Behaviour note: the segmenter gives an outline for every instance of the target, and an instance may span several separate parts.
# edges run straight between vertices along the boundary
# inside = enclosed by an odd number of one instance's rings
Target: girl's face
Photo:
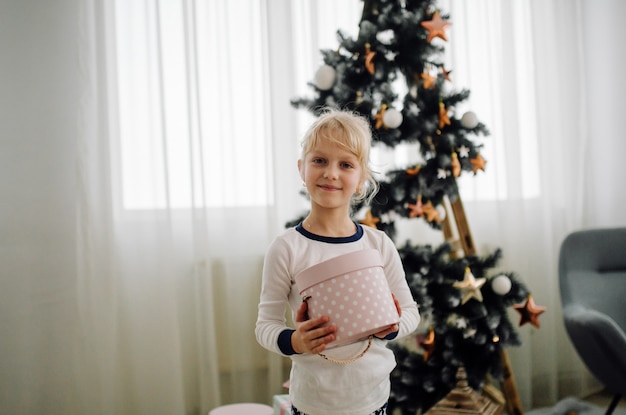
[[[327,208],[349,207],[353,196],[363,183],[362,177],[363,171],[357,157],[349,151],[328,140],[322,139],[304,158],[298,161],[298,166],[301,176],[304,181],[312,203]]]

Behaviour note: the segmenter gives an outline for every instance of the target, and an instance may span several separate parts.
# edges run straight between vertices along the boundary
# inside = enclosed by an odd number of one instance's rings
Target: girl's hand
[[[400,329],[398,324],[392,324],[385,329],[375,334],[376,337],[381,339],[392,333],[396,332]],[[392,292],[392,297],[397,311],[399,316],[401,316],[402,311],[399,302],[393,293]]]
[[[292,347],[296,353],[310,353],[315,354],[323,352],[326,348],[327,344],[335,340],[336,327],[332,325],[321,327],[329,321],[329,316],[322,316],[315,319],[309,319],[307,308],[307,304],[304,300],[296,312],[296,331],[292,334],[291,339]]]

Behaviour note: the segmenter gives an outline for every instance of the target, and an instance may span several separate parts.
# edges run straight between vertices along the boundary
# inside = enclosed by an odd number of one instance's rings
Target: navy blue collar
[[[364,232],[361,224],[354,222],[356,226],[356,231],[353,235],[345,237],[333,237],[321,236],[310,232],[306,230],[303,226],[301,221],[294,229],[307,238],[318,241],[323,242],[335,244],[354,242],[362,238]]]

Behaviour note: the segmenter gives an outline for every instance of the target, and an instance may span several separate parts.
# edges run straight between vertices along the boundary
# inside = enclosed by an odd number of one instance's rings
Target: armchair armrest
[[[567,306],[563,309],[564,320],[566,329],[578,353],[591,372],[605,385],[622,385],[620,390],[612,390],[616,393],[626,394],[626,333],[611,317],[594,309],[575,304]]]

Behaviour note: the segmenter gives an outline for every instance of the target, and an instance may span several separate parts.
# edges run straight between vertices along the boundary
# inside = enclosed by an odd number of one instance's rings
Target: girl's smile
[[[341,188],[333,186],[327,185],[319,185],[317,186],[325,190],[332,191],[337,190],[341,190]]]

